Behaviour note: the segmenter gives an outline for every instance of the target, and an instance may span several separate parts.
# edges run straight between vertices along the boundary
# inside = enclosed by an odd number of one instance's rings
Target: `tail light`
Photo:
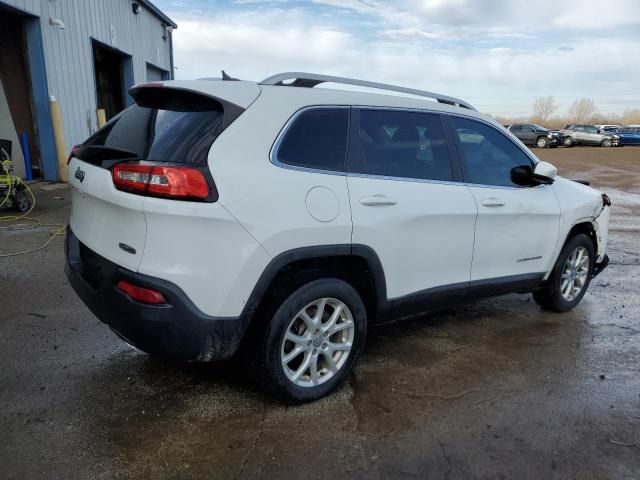
[[[82,146],[80,145],[74,145],[72,148],[67,160],[67,165],[70,163],[71,159],[75,157],[79,148]]]
[[[121,190],[142,195],[157,196],[179,199],[206,200],[210,192],[207,181],[203,173],[195,167],[148,162],[137,162],[135,163],[117,163],[112,170],[113,180],[116,187]]]
[[[159,305],[157,304],[165,304],[166,301],[162,293],[156,290],[138,286],[123,280],[118,282],[117,287],[119,290],[126,294],[134,300],[142,303]]]

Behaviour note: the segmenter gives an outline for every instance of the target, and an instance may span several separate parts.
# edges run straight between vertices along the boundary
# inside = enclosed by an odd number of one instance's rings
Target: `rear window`
[[[193,164],[198,165],[206,164],[208,152],[213,142],[222,131],[224,114],[222,105],[214,99],[190,92],[176,90],[160,92],[165,89],[157,89],[158,94],[142,96],[138,99],[138,103],[129,107],[112,119],[85,142],[82,147],[107,147],[114,150],[131,152],[131,157],[150,161]]]
[[[347,146],[349,108],[332,108],[315,108],[304,111],[297,116],[291,125],[286,131],[276,153],[277,161],[289,165],[322,170],[345,171],[346,150]]]

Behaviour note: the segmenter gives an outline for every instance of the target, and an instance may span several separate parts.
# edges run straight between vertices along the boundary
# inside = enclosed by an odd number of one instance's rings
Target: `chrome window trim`
[[[351,106],[347,105],[309,105],[301,108],[295,111],[287,121],[278,134],[270,150],[269,155],[270,163],[280,168],[296,171],[342,176],[346,176],[346,156],[345,159],[345,168],[343,171],[337,170],[323,169],[293,165],[278,160],[277,155],[279,149],[288,131],[299,116],[307,111],[317,109],[343,109],[350,110]],[[345,154],[348,155],[349,139],[349,131],[347,131],[347,144]]]
[[[423,179],[408,177],[399,177],[382,175],[348,172],[347,177],[365,178],[381,180],[400,181],[407,182],[422,183],[435,184],[446,185],[465,186],[466,184],[462,182],[452,181],[447,181],[427,179]]]

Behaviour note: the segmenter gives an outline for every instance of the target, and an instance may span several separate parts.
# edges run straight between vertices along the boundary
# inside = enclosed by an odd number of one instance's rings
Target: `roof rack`
[[[323,83],[327,82],[352,85],[404,93],[434,99],[440,103],[457,106],[475,111],[476,109],[468,103],[460,99],[436,93],[398,86],[362,80],[333,76],[301,72],[286,72],[271,76],[258,83],[265,85],[304,87],[311,88]],[[293,80],[292,82],[284,83],[287,80]]]

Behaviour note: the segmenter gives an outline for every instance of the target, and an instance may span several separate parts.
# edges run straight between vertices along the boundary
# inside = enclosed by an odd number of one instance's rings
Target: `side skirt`
[[[401,297],[387,300],[387,313],[379,323],[386,323],[413,316],[485,298],[514,293],[528,293],[538,286],[543,280],[545,272],[516,275],[441,286],[428,289]]]

